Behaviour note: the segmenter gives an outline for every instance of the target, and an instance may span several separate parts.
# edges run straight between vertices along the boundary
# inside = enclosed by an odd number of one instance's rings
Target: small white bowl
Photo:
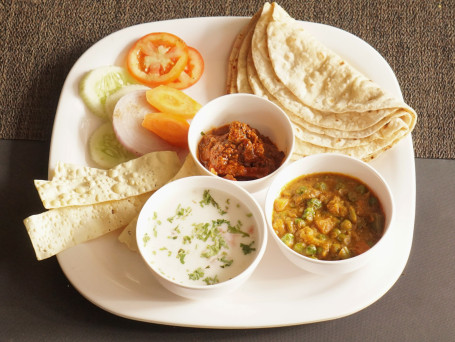
[[[276,175],[268,190],[265,205],[265,214],[270,234],[279,247],[282,253],[293,263],[299,267],[310,272],[323,275],[331,275],[344,274],[358,269],[366,265],[371,258],[380,257],[380,253],[388,253],[391,251],[385,251],[386,243],[391,229],[397,229],[392,225],[394,214],[394,201],[389,186],[380,174],[372,167],[368,164],[364,162],[345,155],[328,153],[326,154],[317,154],[302,158],[290,164]],[[377,196],[383,208],[385,217],[385,224],[383,236],[372,248],[361,254],[347,259],[331,261],[310,258],[296,252],[285,244],[277,235],[272,226],[272,215],[274,206],[274,202],[281,192],[283,187],[293,180],[303,175],[330,172],[344,174],[358,179],[368,186]]]
[[[231,182],[224,181],[220,178],[205,176],[194,176],[176,180],[162,187],[149,198],[140,213],[137,224],[136,237],[140,254],[161,285],[177,295],[191,299],[207,299],[230,293],[242,285],[251,275],[264,255],[267,242],[267,230],[263,212],[255,199],[247,191]],[[237,224],[237,217],[243,223],[239,228],[249,236],[237,232],[232,234],[225,232],[222,239],[218,238],[217,232],[212,230],[212,235],[208,235],[207,231],[212,225],[212,219],[230,220],[233,226]],[[212,255],[209,246],[225,246],[216,242],[224,241],[229,248],[221,247],[219,253]],[[209,190],[212,197],[218,204],[219,208],[207,197],[202,196],[205,190]],[[220,281],[212,285],[203,282],[215,278]],[[220,223],[220,228],[226,232],[228,225]],[[229,213],[223,214],[223,210]],[[205,197],[206,201],[201,202]]]
[[[233,121],[239,121],[247,124],[251,127],[257,129],[261,134],[270,138],[277,148],[285,153],[285,157],[280,167],[268,176],[253,180],[245,181],[235,181],[236,183],[250,192],[256,192],[265,188],[276,173],[289,161],[294,149],[294,134],[291,122],[285,112],[275,104],[268,100],[255,95],[239,93],[237,94],[230,94],[219,97],[209,102],[201,108],[192,120],[189,130],[188,137],[188,142],[189,150],[196,164],[203,174],[218,177],[209,171],[199,162],[197,150],[201,137],[201,133],[228,124]],[[232,181],[224,179],[231,183]]]

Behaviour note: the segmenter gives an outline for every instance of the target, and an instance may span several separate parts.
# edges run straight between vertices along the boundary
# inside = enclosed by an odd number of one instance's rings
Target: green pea
[[[362,194],[366,193],[367,189],[366,188],[363,184],[361,184],[356,187],[356,191],[361,194]]]
[[[299,229],[303,228],[305,225],[305,221],[301,218],[296,218],[294,221],[294,223],[297,227]]]
[[[310,222],[313,221],[315,213],[314,208],[312,207],[307,207],[304,211],[302,218]]]
[[[373,206],[377,206],[378,204],[378,199],[376,197],[372,196],[370,196],[369,199],[369,205],[375,207]]]
[[[317,183],[313,186],[317,189],[323,191],[327,190],[327,184],[324,182],[321,182]]]
[[[324,234],[320,233],[315,237],[319,240],[320,240],[324,241],[327,240],[327,236]]]
[[[310,256],[314,255],[315,253],[316,255],[317,250],[316,246],[312,244],[310,245],[308,245],[305,249],[305,253]]]
[[[347,230],[351,230],[352,228],[352,224],[350,220],[346,219],[342,221],[340,225],[341,229]]]
[[[304,243],[300,242],[299,242],[295,244],[293,248],[297,253],[302,254],[303,254],[305,250],[305,246],[306,247]]]
[[[308,207],[312,207],[316,210],[321,208],[322,204],[320,200],[316,198],[312,198],[306,202]]]
[[[308,188],[306,186],[303,186],[299,187],[296,191],[296,193],[300,195],[305,193],[306,191],[307,193]]]
[[[350,257],[350,253],[349,249],[345,246],[339,251],[338,256],[342,259],[346,259]]]
[[[349,206],[348,210],[349,212],[349,217],[351,221],[355,223],[356,221],[357,223],[357,215],[355,210],[353,206]]]
[[[345,188],[345,184],[341,182],[340,182],[336,184],[335,189],[338,190]]]
[[[292,247],[292,246],[294,243],[294,235],[291,233],[286,233],[281,239],[287,246]]]
[[[342,233],[337,236],[337,240],[344,244],[349,244],[349,243],[351,239],[349,235]]]
[[[372,229],[378,234],[382,233],[383,228],[384,224],[384,218],[382,215],[375,213],[374,215],[374,219],[371,225]]]
[[[332,238],[336,238],[339,235],[341,234],[341,230],[337,228],[333,229],[330,233],[330,235]]]
[[[341,245],[337,243],[335,243],[331,245],[330,249],[331,253],[336,254],[340,251],[341,247]]]

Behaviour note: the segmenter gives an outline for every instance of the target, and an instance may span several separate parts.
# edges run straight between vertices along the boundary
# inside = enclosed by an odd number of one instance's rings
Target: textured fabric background
[[[180,0],[158,1],[148,0],[100,1],[0,0],[0,45],[0,139],[50,140],[53,121],[61,89],[67,74],[80,55],[93,44],[105,36],[120,29],[139,23],[177,18],[215,16],[251,16],[264,2],[253,0],[234,1]],[[365,40],[383,55],[397,75],[406,102],[418,111],[419,117],[417,126],[413,133],[416,157],[455,159],[455,11],[455,0],[357,0],[353,1],[325,0],[292,1],[284,0],[277,2],[296,19],[324,23],[346,30]]]

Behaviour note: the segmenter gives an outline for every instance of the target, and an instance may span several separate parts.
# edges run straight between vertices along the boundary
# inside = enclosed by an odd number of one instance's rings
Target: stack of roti
[[[413,130],[417,117],[415,111],[406,104],[388,93],[308,33],[299,22],[289,16],[287,12],[276,3],[265,3],[238,35],[232,48],[229,63],[227,89],[228,93],[242,92],[255,94],[268,99],[277,104],[288,114],[295,128],[296,140],[295,159],[301,157],[317,153],[332,152],[346,154],[368,162],[394,145]]]

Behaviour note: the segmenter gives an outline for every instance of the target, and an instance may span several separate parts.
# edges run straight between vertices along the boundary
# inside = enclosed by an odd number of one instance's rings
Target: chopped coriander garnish
[[[171,233],[168,237],[168,239],[171,239],[176,240],[181,232],[178,224],[177,226],[175,226],[171,232]]]
[[[252,247],[252,246],[254,243],[254,241],[251,242],[251,243],[247,245],[242,243],[240,243],[240,247],[241,247],[244,254],[245,255],[250,254],[252,252],[256,250],[257,249]]]
[[[146,232],[143,237],[144,246],[149,242],[151,238],[150,237]]]
[[[171,217],[167,218],[167,220],[171,223],[176,219],[182,219],[188,216],[191,212],[191,207],[183,208],[182,208],[181,204],[178,204],[175,215]]]
[[[218,230],[214,230],[218,233],[214,236],[213,235],[211,239],[213,242],[213,244],[206,247],[205,251],[201,253],[201,256],[207,258],[217,255],[222,248],[228,248],[228,246],[226,242],[219,232]]]
[[[197,239],[204,241],[207,241],[210,235],[209,227],[209,223],[199,223],[197,224],[193,224],[194,228],[193,229],[193,233]]]
[[[193,272],[188,274],[190,280],[198,280],[204,276],[204,271],[199,267]]]
[[[219,283],[219,280],[216,274],[214,277],[207,277],[202,280],[208,285],[212,285],[218,283]]]
[[[234,260],[232,259],[227,259],[226,257],[227,253],[224,252],[221,258],[218,258],[218,260],[224,264],[219,267],[223,268],[231,266]]]
[[[203,195],[203,199],[199,202],[202,208],[203,207],[207,205],[211,205],[215,207],[221,215],[223,215],[227,213],[227,212],[221,209],[219,205],[211,195],[209,190],[204,190]]]
[[[183,249],[179,249],[179,250],[176,257],[179,259],[181,264],[184,264],[185,263],[184,259],[187,254],[188,253],[184,250]]]
[[[218,239],[220,240],[214,241],[216,242],[212,245],[208,245],[204,252],[201,253],[201,256],[207,258],[209,258],[218,254],[222,247],[227,247],[227,246],[223,238]]]
[[[241,230],[242,222],[240,221],[239,220],[235,226],[229,225],[228,226],[228,232],[235,234],[241,234],[242,236],[243,237],[247,237],[251,236],[247,233]]]

